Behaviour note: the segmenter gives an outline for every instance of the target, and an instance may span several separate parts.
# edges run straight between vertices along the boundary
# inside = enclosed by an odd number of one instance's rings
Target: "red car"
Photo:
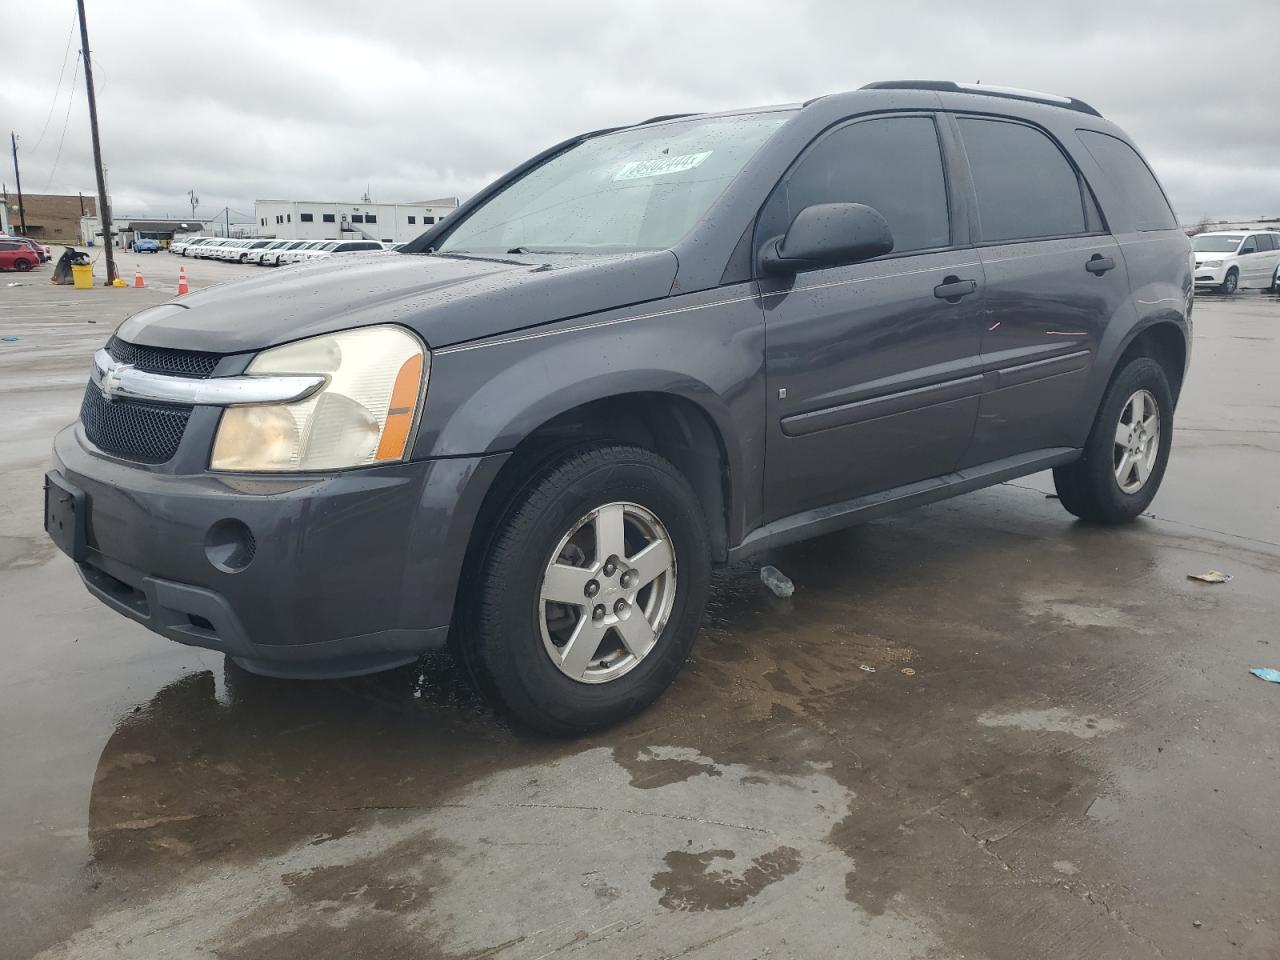
[[[40,262],[38,253],[20,238],[0,238],[0,269],[14,269],[20,271],[27,271]]]
[[[14,240],[29,247],[32,251],[36,253],[40,262],[47,262],[50,258],[50,252],[49,248],[30,238],[18,236],[5,238]]]

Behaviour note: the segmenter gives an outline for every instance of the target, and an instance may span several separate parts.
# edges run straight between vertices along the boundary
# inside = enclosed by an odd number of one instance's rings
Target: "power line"
[[[33,152],[38,151],[42,143],[55,108],[60,91],[67,61],[71,47],[71,42],[77,26],[77,16],[73,13],[72,19],[64,52],[64,56],[58,80],[55,86],[55,92],[43,127]],[[74,78],[72,84],[72,91],[74,94]]]
[[[73,74],[72,86],[69,95],[67,108],[62,132],[55,157],[45,190],[47,193],[53,182],[68,127],[69,119],[75,98],[75,83],[79,76],[80,59],[78,54],[76,68]]]

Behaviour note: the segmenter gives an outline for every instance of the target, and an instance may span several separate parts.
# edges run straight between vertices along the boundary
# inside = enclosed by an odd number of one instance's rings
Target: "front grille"
[[[108,401],[94,383],[87,384],[80,417],[87,439],[106,453],[133,461],[157,464],[169,461],[176,453],[192,411],[190,406],[164,405],[128,400]]]
[[[208,378],[221,358],[220,354],[136,345],[112,337],[106,349],[117,362],[127,363],[147,372],[194,378]]]
[[[157,464],[171,460],[176,453],[192,411],[192,406],[161,404],[125,399],[108,401],[91,380],[86,388],[80,417],[87,439],[102,451],[132,461]],[[116,362],[130,364],[144,372],[199,379],[208,378],[221,358],[220,354],[132,344],[112,337],[106,349]]]

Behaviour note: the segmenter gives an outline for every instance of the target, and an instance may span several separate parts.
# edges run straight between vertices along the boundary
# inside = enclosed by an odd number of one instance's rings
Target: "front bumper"
[[[398,666],[445,642],[472,524],[490,484],[507,455],[412,462],[320,475],[267,476],[263,475],[174,474],[112,459],[91,447],[77,423],[55,437],[51,490],[76,490],[83,499],[81,543],[75,548],[59,543],[76,560],[84,585],[103,603],[171,640],[224,652],[252,671],[279,676],[348,676]],[[237,570],[226,567],[226,543],[213,528],[250,531],[244,547],[251,559]]]
[[[1222,266],[1210,268],[1198,263],[1193,271],[1196,286],[1219,286],[1224,282],[1227,266]]]

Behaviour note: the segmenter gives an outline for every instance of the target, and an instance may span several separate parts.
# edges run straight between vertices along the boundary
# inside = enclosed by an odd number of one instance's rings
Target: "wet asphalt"
[[[1081,526],[1059,507],[1045,474],[763,555],[718,572],[709,616],[686,670],[659,704],[621,727],[578,741],[549,741],[513,728],[479,701],[446,654],[376,678],[298,684],[251,677],[214,654],[164,641],[94,602],[41,532],[41,480],[53,431],[76,417],[91,354],[123,316],[172,294],[178,258],[163,254],[141,260],[150,289],[77,291],[47,286],[46,273],[0,276],[1,335],[0,405],[0,956],[244,958],[877,958],[1274,958],[1280,955],[1280,688],[1249,676],[1248,668],[1280,663],[1280,300],[1256,294],[1198,300],[1192,363],[1167,476],[1149,516],[1122,530]],[[774,563],[797,584],[793,599],[776,599],[758,583],[759,564]],[[195,286],[254,270],[186,261]],[[1232,574],[1231,582],[1211,586],[1186,577],[1213,568]]]

